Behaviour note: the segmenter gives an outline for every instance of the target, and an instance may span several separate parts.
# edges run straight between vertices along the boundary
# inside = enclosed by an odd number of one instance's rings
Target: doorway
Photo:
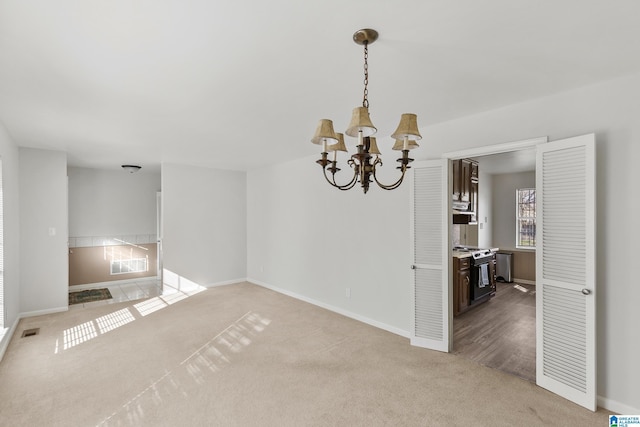
[[[595,134],[588,134],[546,143],[546,138],[480,148],[463,152],[443,154],[441,159],[416,162],[412,168],[411,209],[412,258],[413,262],[412,301],[413,320],[410,338],[412,345],[448,352],[452,350],[453,332],[452,317],[454,304],[452,277],[450,218],[452,214],[452,184],[448,173],[452,159],[515,151],[536,146],[537,234],[536,261],[536,384],[593,411],[596,407],[595,264]],[[567,339],[574,344],[567,346]]]
[[[516,192],[523,188],[535,189],[536,148],[525,148],[509,152],[478,156],[470,158],[479,171],[479,178],[474,182],[476,201],[472,223],[466,224],[450,224],[453,248],[459,246],[486,249],[509,255],[511,262],[515,257],[519,262],[519,275],[498,281],[495,270],[490,282],[495,283],[495,292],[492,297],[474,305],[456,315],[454,308],[452,352],[481,364],[519,377],[535,383],[536,379],[536,340],[535,249],[518,248]],[[497,263],[503,262],[504,258],[500,256]],[[455,264],[453,277],[456,277]]]

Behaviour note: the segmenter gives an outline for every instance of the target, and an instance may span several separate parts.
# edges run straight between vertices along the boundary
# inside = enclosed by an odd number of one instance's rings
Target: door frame
[[[450,171],[451,160],[472,157],[503,153],[517,151],[524,149],[533,148],[549,143],[548,137],[540,137],[531,139],[503,144],[499,144],[454,152],[444,153],[441,157],[449,160],[449,169]],[[545,381],[541,381],[541,376],[537,373],[536,384],[537,385],[585,407],[591,410],[595,410],[595,397],[598,393],[595,389],[595,380],[590,388],[583,395],[579,395],[570,390],[569,391],[555,383]],[[541,333],[539,330],[539,319],[536,319],[536,345],[537,359],[541,356],[538,353],[541,339]],[[587,372],[587,375],[596,375],[594,366],[589,364],[594,360],[587,360],[587,368],[591,373]],[[556,141],[560,144],[570,140],[581,138],[584,136],[580,136]],[[540,150],[538,149],[536,155],[536,168],[540,162]],[[537,302],[536,313],[539,318],[539,300]],[[452,287],[452,276],[449,279],[449,287]],[[452,224],[451,226],[450,222],[448,228],[450,237]],[[449,236],[449,251],[451,248],[452,242]],[[540,361],[537,360],[537,371],[539,370]],[[442,190],[448,193],[450,189],[446,188]],[[595,203],[590,198],[589,203]],[[451,308],[451,299],[448,305]],[[451,321],[450,328],[454,327]],[[587,220],[593,220],[590,216]],[[541,296],[537,295],[537,301]],[[450,258],[449,263],[453,263]],[[451,344],[453,347],[453,337]],[[593,402],[590,401],[593,396]],[[593,278],[595,281],[595,274]]]
[[[500,154],[534,148],[541,144],[549,143],[548,136],[544,136],[529,139],[491,145],[458,151],[443,153],[440,157],[449,161],[449,172],[451,168],[450,163],[453,160],[473,157]],[[449,237],[447,251],[450,253],[453,247],[451,239],[452,226],[451,221],[447,219],[448,227],[447,232]],[[453,322],[449,323],[451,340],[450,344],[453,349]],[[453,288],[453,276],[449,274],[449,288]],[[445,194],[449,194],[451,190],[449,187],[443,189]],[[449,269],[452,270],[452,260],[449,256]],[[451,308],[453,303],[451,295],[448,306]],[[449,196],[449,212],[451,212],[451,199]]]
[[[491,145],[458,151],[443,153],[441,157],[451,160],[471,157],[482,156],[518,151],[535,147],[540,144],[549,142],[547,136],[539,137],[530,139],[498,144]]]

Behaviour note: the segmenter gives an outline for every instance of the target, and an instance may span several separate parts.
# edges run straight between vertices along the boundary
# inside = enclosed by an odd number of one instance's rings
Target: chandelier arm
[[[381,188],[387,190],[392,190],[398,188],[402,183],[405,176],[406,170],[407,168],[404,166],[401,167],[402,172],[400,178],[394,183],[390,185],[386,185],[380,182],[377,178],[375,168],[373,172],[373,177],[377,185]]]
[[[328,171],[324,168],[323,169],[323,174],[327,182],[334,187],[344,191],[350,189],[354,187],[357,181],[357,172],[354,171],[354,176],[350,182],[346,184],[342,185],[337,184],[335,180],[335,173],[332,173],[331,180],[329,177],[326,172]]]
[[[382,161],[380,158],[376,158],[373,165],[373,169],[372,173],[374,180],[379,187],[386,190],[392,190],[398,188],[402,183],[406,173],[406,171],[409,167],[407,165],[409,159],[406,159],[406,154],[403,153],[403,158],[397,161],[402,161],[402,165],[397,168],[401,170],[401,175],[399,179],[395,183],[388,185],[381,183],[377,178],[376,174],[377,166],[382,166]]]

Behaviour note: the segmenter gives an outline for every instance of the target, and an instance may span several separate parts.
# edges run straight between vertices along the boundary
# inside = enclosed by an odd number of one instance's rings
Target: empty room
[[[640,289],[630,275],[629,247],[639,237],[632,215],[640,206],[629,174],[640,150],[640,58],[633,42],[640,38],[640,3],[631,0],[538,2],[410,0],[384,3],[360,1],[183,2],[0,1],[0,426],[136,426],[567,425],[596,426],[629,423],[640,413],[639,315]]]

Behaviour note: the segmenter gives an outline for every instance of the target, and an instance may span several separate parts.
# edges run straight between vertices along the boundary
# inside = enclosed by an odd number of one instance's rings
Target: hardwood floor
[[[461,315],[454,318],[453,352],[490,367],[512,374],[530,381],[535,382],[536,341],[535,332],[535,286],[522,284],[497,282],[496,296],[489,301]]]

